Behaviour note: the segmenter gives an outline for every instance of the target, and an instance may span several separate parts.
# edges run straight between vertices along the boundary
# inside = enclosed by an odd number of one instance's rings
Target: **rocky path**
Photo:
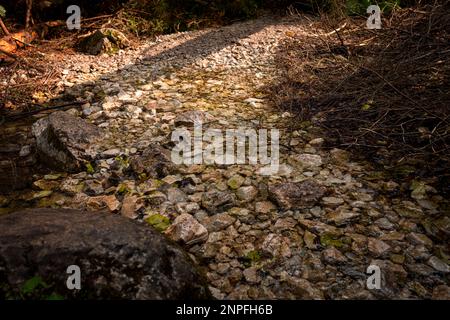
[[[265,90],[281,76],[274,65],[275,52],[283,39],[309,31],[306,20],[264,18],[217,29],[169,35],[131,51],[120,52],[117,56],[96,58],[74,55],[68,63],[61,83],[67,94],[90,101],[80,112],[74,109],[69,111],[102,129],[101,140],[93,144],[94,156],[83,172],[72,174],[54,172],[50,175],[33,177],[35,190],[20,196],[31,205],[106,210],[148,223],[180,242],[204,269],[214,296],[220,299],[298,298],[329,299],[369,298],[450,298],[448,237],[450,232],[448,201],[425,184],[418,182],[409,197],[403,197],[397,192],[400,187],[392,178],[380,177],[366,164],[353,162],[348,152],[336,149],[326,151],[322,146],[324,139],[312,124],[293,132],[287,128],[291,115],[270,108]],[[203,119],[203,129],[212,128],[224,130],[241,127],[257,129],[278,129],[280,133],[280,167],[277,173],[269,176],[261,175],[261,165],[174,165],[165,151],[172,149],[171,134],[176,128],[192,126],[193,119]],[[368,289],[366,271],[371,264],[381,269],[382,283],[380,289]]]

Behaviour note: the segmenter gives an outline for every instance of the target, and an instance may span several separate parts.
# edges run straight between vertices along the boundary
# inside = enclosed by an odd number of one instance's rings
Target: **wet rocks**
[[[48,293],[57,292],[65,298],[156,299],[204,299],[210,297],[205,281],[189,257],[177,246],[149,227],[120,216],[73,210],[33,209],[0,216],[0,265],[0,278],[4,280],[4,284],[0,289],[0,296],[18,296],[24,283],[34,277],[39,277],[49,286]],[[66,286],[67,275],[65,271],[71,263],[80,266],[83,281],[81,290],[68,290]],[[45,297],[33,297],[40,300]]]
[[[58,111],[51,114],[46,118],[42,118],[33,124],[32,131],[36,141],[37,150],[42,163],[55,169],[65,171],[81,171],[86,161],[90,161],[97,154],[92,145],[101,138],[101,132],[99,128],[91,124],[80,118],[73,116],[66,112]]]
[[[291,182],[275,184],[269,186],[269,195],[271,199],[275,201],[278,205],[284,209],[298,209],[309,208],[313,206],[322,198],[326,191],[324,187],[311,180],[307,180],[307,181],[296,183]]]

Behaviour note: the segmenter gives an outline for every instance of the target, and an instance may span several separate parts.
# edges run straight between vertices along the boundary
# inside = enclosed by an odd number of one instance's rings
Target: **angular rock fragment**
[[[151,143],[147,148],[141,155],[136,155],[130,158],[130,164],[131,168],[137,175],[144,173],[149,177],[153,178],[157,178],[161,179],[168,175],[172,174],[176,172],[176,168],[174,164],[171,159],[171,155],[170,151],[164,148],[157,144]]]
[[[80,118],[73,116],[66,112],[58,111],[35,122],[32,127],[32,132],[36,139],[37,150],[42,163],[56,170],[69,171],[81,171],[84,167],[85,162],[91,160],[96,156],[97,152],[94,147],[94,143],[100,140],[101,136],[101,130],[96,126],[91,124]]]
[[[277,203],[281,207],[284,209],[301,209],[313,207],[323,196],[327,190],[324,187],[311,180],[297,183],[292,182],[275,184],[269,186],[269,197]]]
[[[200,242],[206,241],[208,237],[208,230],[193,217],[189,214],[182,214],[176,218],[170,227],[166,230],[165,234],[173,240],[177,242],[181,242],[185,244],[190,245]]]

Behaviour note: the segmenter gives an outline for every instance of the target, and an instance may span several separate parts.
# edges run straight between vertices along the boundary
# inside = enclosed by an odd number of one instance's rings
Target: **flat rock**
[[[273,185],[269,185],[269,197],[277,203],[282,209],[301,209],[313,207],[323,196],[327,190],[324,187],[311,180],[296,183],[291,182],[285,183],[281,183]]]
[[[202,206],[206,209],[212,214],[222,212],[233,207],[236,201],[236,198],[234,194],[225,191],[221,191],[214,189],[203,193],[201,202]]]
[[[32,209],[0,216],[0,266],[0,277],[5,283],[0,289],[0,297],[4,298],[6,294],[14,296],[19,294],[20,289],[26,281],[39,277],[50,287],[46,289],[50,294],[56,292],[65,298],[93,299],[97,298],[120,299],[205,299],[210,297],[205,280],[186,253],[178,246],[150,227],[120,216],[66,209]],[[82,290],[68,290],[66,285],[67,277],[66,271],[69,265],[77,265],[81,268]]]
[[[196,110],[190,110],[192,111],[187,111],[176,116],[174,120],[175,125],[178,126],[192,126],[195,124],[205,124],[215,120],[215,119],[212,115],[207,112]]]

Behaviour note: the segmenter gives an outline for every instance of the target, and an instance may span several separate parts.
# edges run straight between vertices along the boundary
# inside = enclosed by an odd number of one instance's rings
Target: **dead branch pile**
[[[313,120],[327,131],[331,145],[350,148],[361,151],[372,160],[383,159],[382,164],[418,159],[423,163],[444,169],[441,173],[449,176],[450,152],[450,11],[448,2],[441,1],[438,5],[398,10],[382,18],[382,30],[369,30],[365,28],[365,19],[349,19],[341,30],[330,27],[325,31],[323,21],[317,25],[317,33],[297,36],[280,50],[278,57],[279,66],[285,71],[280,83],[272,89],[275,106],[297,113],[299,121]]]

